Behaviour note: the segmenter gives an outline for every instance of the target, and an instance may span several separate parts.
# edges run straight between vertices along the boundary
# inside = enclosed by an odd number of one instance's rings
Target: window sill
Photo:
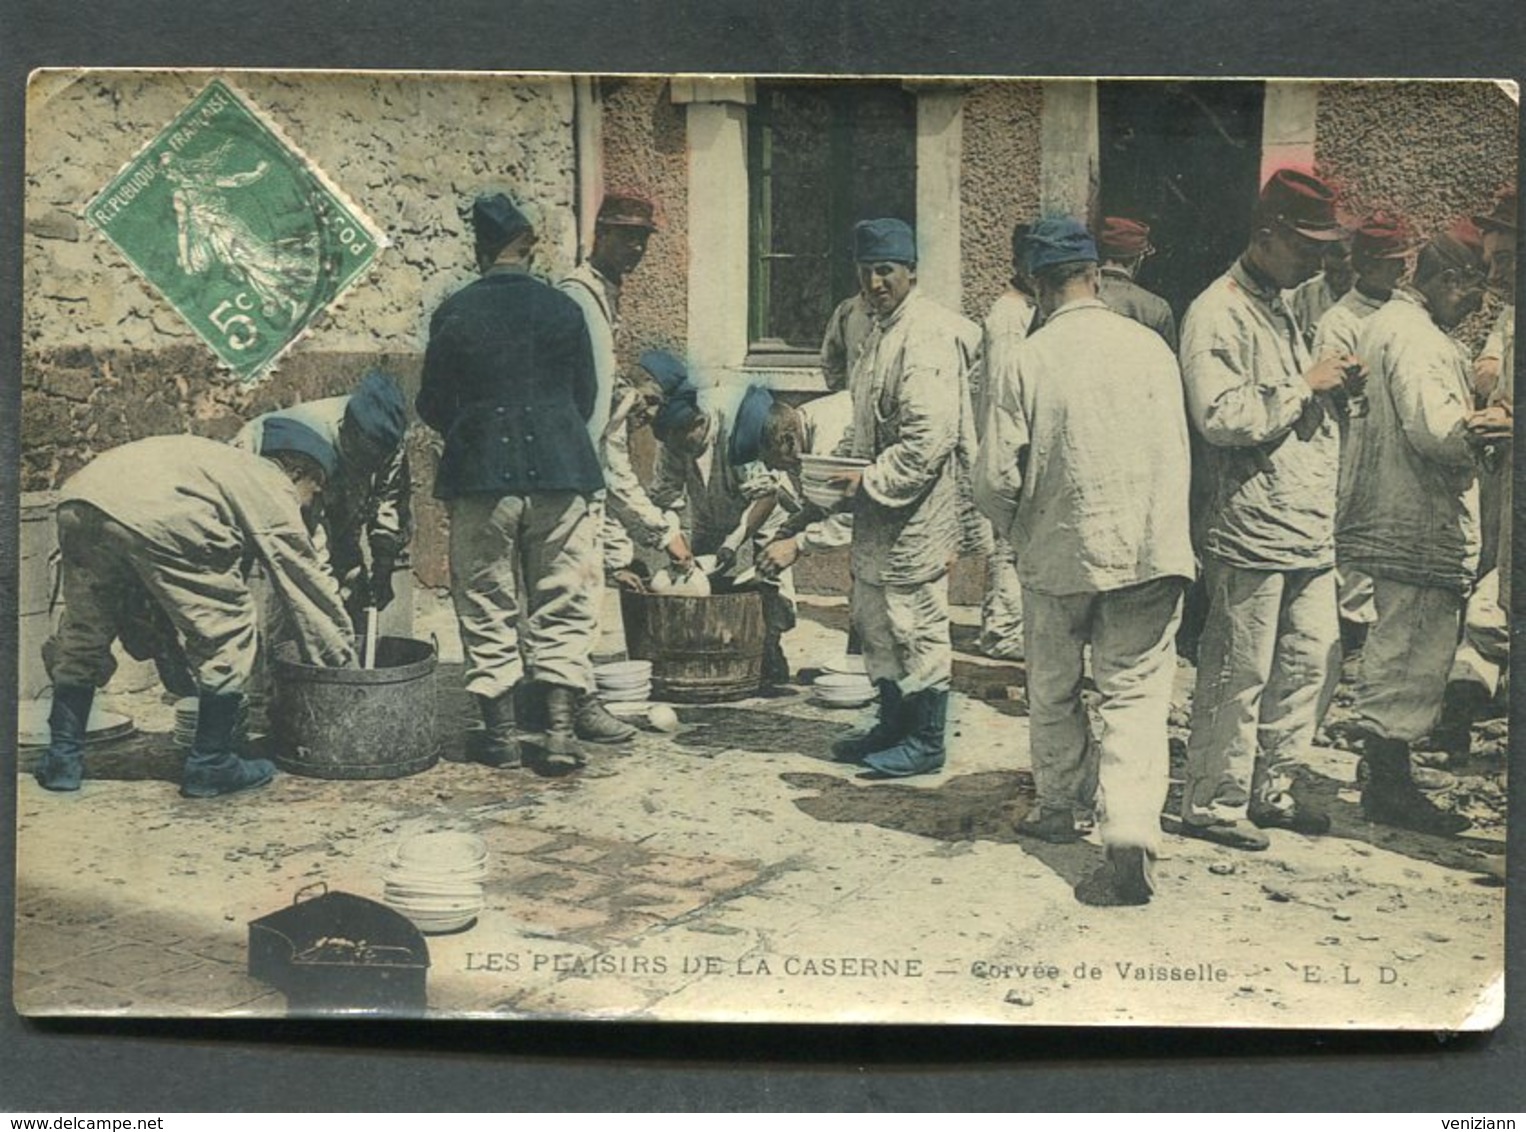
[[[773,391],[786,392],[826,392],[827,388],[819,363],[813,358],[800,362],[786,361],[777,355],[766,356],[749,355],[735,371],[746,383],[761,385]]]

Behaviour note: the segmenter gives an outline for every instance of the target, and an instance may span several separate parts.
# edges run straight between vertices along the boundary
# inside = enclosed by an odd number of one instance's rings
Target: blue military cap
[[[698,405],[698,389],[686,382],[668,394],[662,406],[657,412],[652,422],[652,430],[657,439],[663,443],[690,424],[701,414]]]
[[[532,225],[526,217],[504,193],[495,193],[481,196],[474,201],[471,212],[471,223],[479,242],[503,247],[522,232],[530,229]]]
[[[346,416],[351,419],[364,435],[390,452],[401,442],[407,427],[405,398],[396,380],[387,374],[374,370],[367,373],[346,405]]]
[[[260,453],[266,457],[277,452],[292,452],[304,455],[318,463],[327,477],[332,477],[337,467],[337,452],[334,446],[309,425],[290,417],[279,415],[271,415],[265,421],[261,440]]]
[[[640,355],[638,363],[658,384],[666,395],[670,395],[682,386],[689,379],[685,363],[672,353],[662,350],[647,350]]]
[[[862,220],[854,228],[854,240],[855,260],[860,263],[892,262],[910,265],[917,262],[915,237],[911,226],[902,220],[891,218]]]
[[[737,410],[729,441],[728,461],[735,466],[753,462],[760,458],[764,425],[773,404],[773,394],[763,386],[753,385],[745,393]]]
[[[1046,268],[1077,262],[1098,262],[1099,257],[1093,236],[1080,221],[1067,217],[1051,217],[1040,220],[1032,227],[1027,238],[1026,265],[1029,272],[1038,273]]]

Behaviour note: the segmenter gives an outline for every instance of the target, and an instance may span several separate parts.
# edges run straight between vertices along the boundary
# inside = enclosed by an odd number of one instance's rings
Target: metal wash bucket
[[[629,657],[652,662],[653,698],[690,703],[736,700],[756,694],[760,688],[765,630],[761,594],[753,589],[705,596],[621,592],[621,606]]]
[[[383,636],[377,643],[376,667],[370,669],[321,667],[300,662],[293,642],[278,645],[273,662],[274,701],[269,714],[277,765],[294,774],[330,779],[388,779],[418,773],[434,765],[439,756],[435,678],[438,651],[431,642]]]

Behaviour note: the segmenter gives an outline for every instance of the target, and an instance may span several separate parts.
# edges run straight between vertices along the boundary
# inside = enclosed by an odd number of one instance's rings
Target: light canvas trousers
[[[495,699],[524,677],[593,692],[591,655],[597,629],[598,604],[602,591],[602,559],[599,538],[600,509],[590,498],[573,492],[548,492],[525,496],[466,496],[450,501],[450,555],[453,597],[466,657],[466,691]]]
[[[980,651],[986,655],[1009,659],[1020,659],[1024,645],[1023,596],[1012,547],[1004,538],[997,538],[986,562],[986,574],[981,613]]]
[[[1494,569],[1482,579],[1467,603],[1462,641],[1458,647],[1448,682],[1473,682],[1483,687],[1489,697],[1493,697],[1499,689],[1502,671],[1508,661],[1509,647],[1509,627],[1507,615],[1500,603],[1499,585],[1500,572]]]
[[[237,564],[225,569],[168,552],[88,504],[67,501],[58,508],[57,520],[62,566],[62,594],[65,605],[59,626],[47,649],[54,684],[103,687],[116,667],[111,648],[122,629],[121,618],[129,589],[141,586],[180,634],[192,675],[201,690],[211,693],[243,692],[249,682],[257,653],[257,615],[253,596]]]
[[[1038,804],[1042,809],[1072,812],[1098,806],[1100,834],[1105,845],[1157,848],[1160,815],[1169,785],[1168,717],[1176,657],[1174,641],[1181,615],[1186,579],[1165,578],[1106,593],[1054,596],[1023,589],[1032,754]],[[1085,650],[1089,644],[1101,726],[1094,740],[1081,694]]]
[[[1440,588],[1415,586],[1381,577],[1373,578],[1377,619],[1365,643],[1352,706],[1359,726],[1384,738],[1413,742],[1427,735],[1438,721],[1442,709],[1447,679],[1456,656],[1465,600],[1459,592]]]
[[[946,573],[931,581],[915,585],[876,585],[854,578],[850,610],[861,639],[867,675],[873,681],[887,680],[895,682],[906,697],[928,689],[948,690],[951,680],[952,654],[948,597],[948,578]]]
[[[1244,819],[1250,802],[1286,809],[1293,770],[1310,745],[1339,675],[1340,647],[1335,570],[1264,571],[1240,568],[1207,554],[1203,568],[1210,603],[1201,641],[1183,800],[1182,819],[1197,824]]]

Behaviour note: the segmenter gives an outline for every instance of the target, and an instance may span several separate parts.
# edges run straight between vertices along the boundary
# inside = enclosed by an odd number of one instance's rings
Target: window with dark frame
[[[851,229],[859,219],[894,216],[915,225],[916,177],[916,97],[897,83],[781,82],[759,83],[749,117],[748,151],[750,242],[748,365],[815,365],[826,325],[835,306],[857,290]]]

